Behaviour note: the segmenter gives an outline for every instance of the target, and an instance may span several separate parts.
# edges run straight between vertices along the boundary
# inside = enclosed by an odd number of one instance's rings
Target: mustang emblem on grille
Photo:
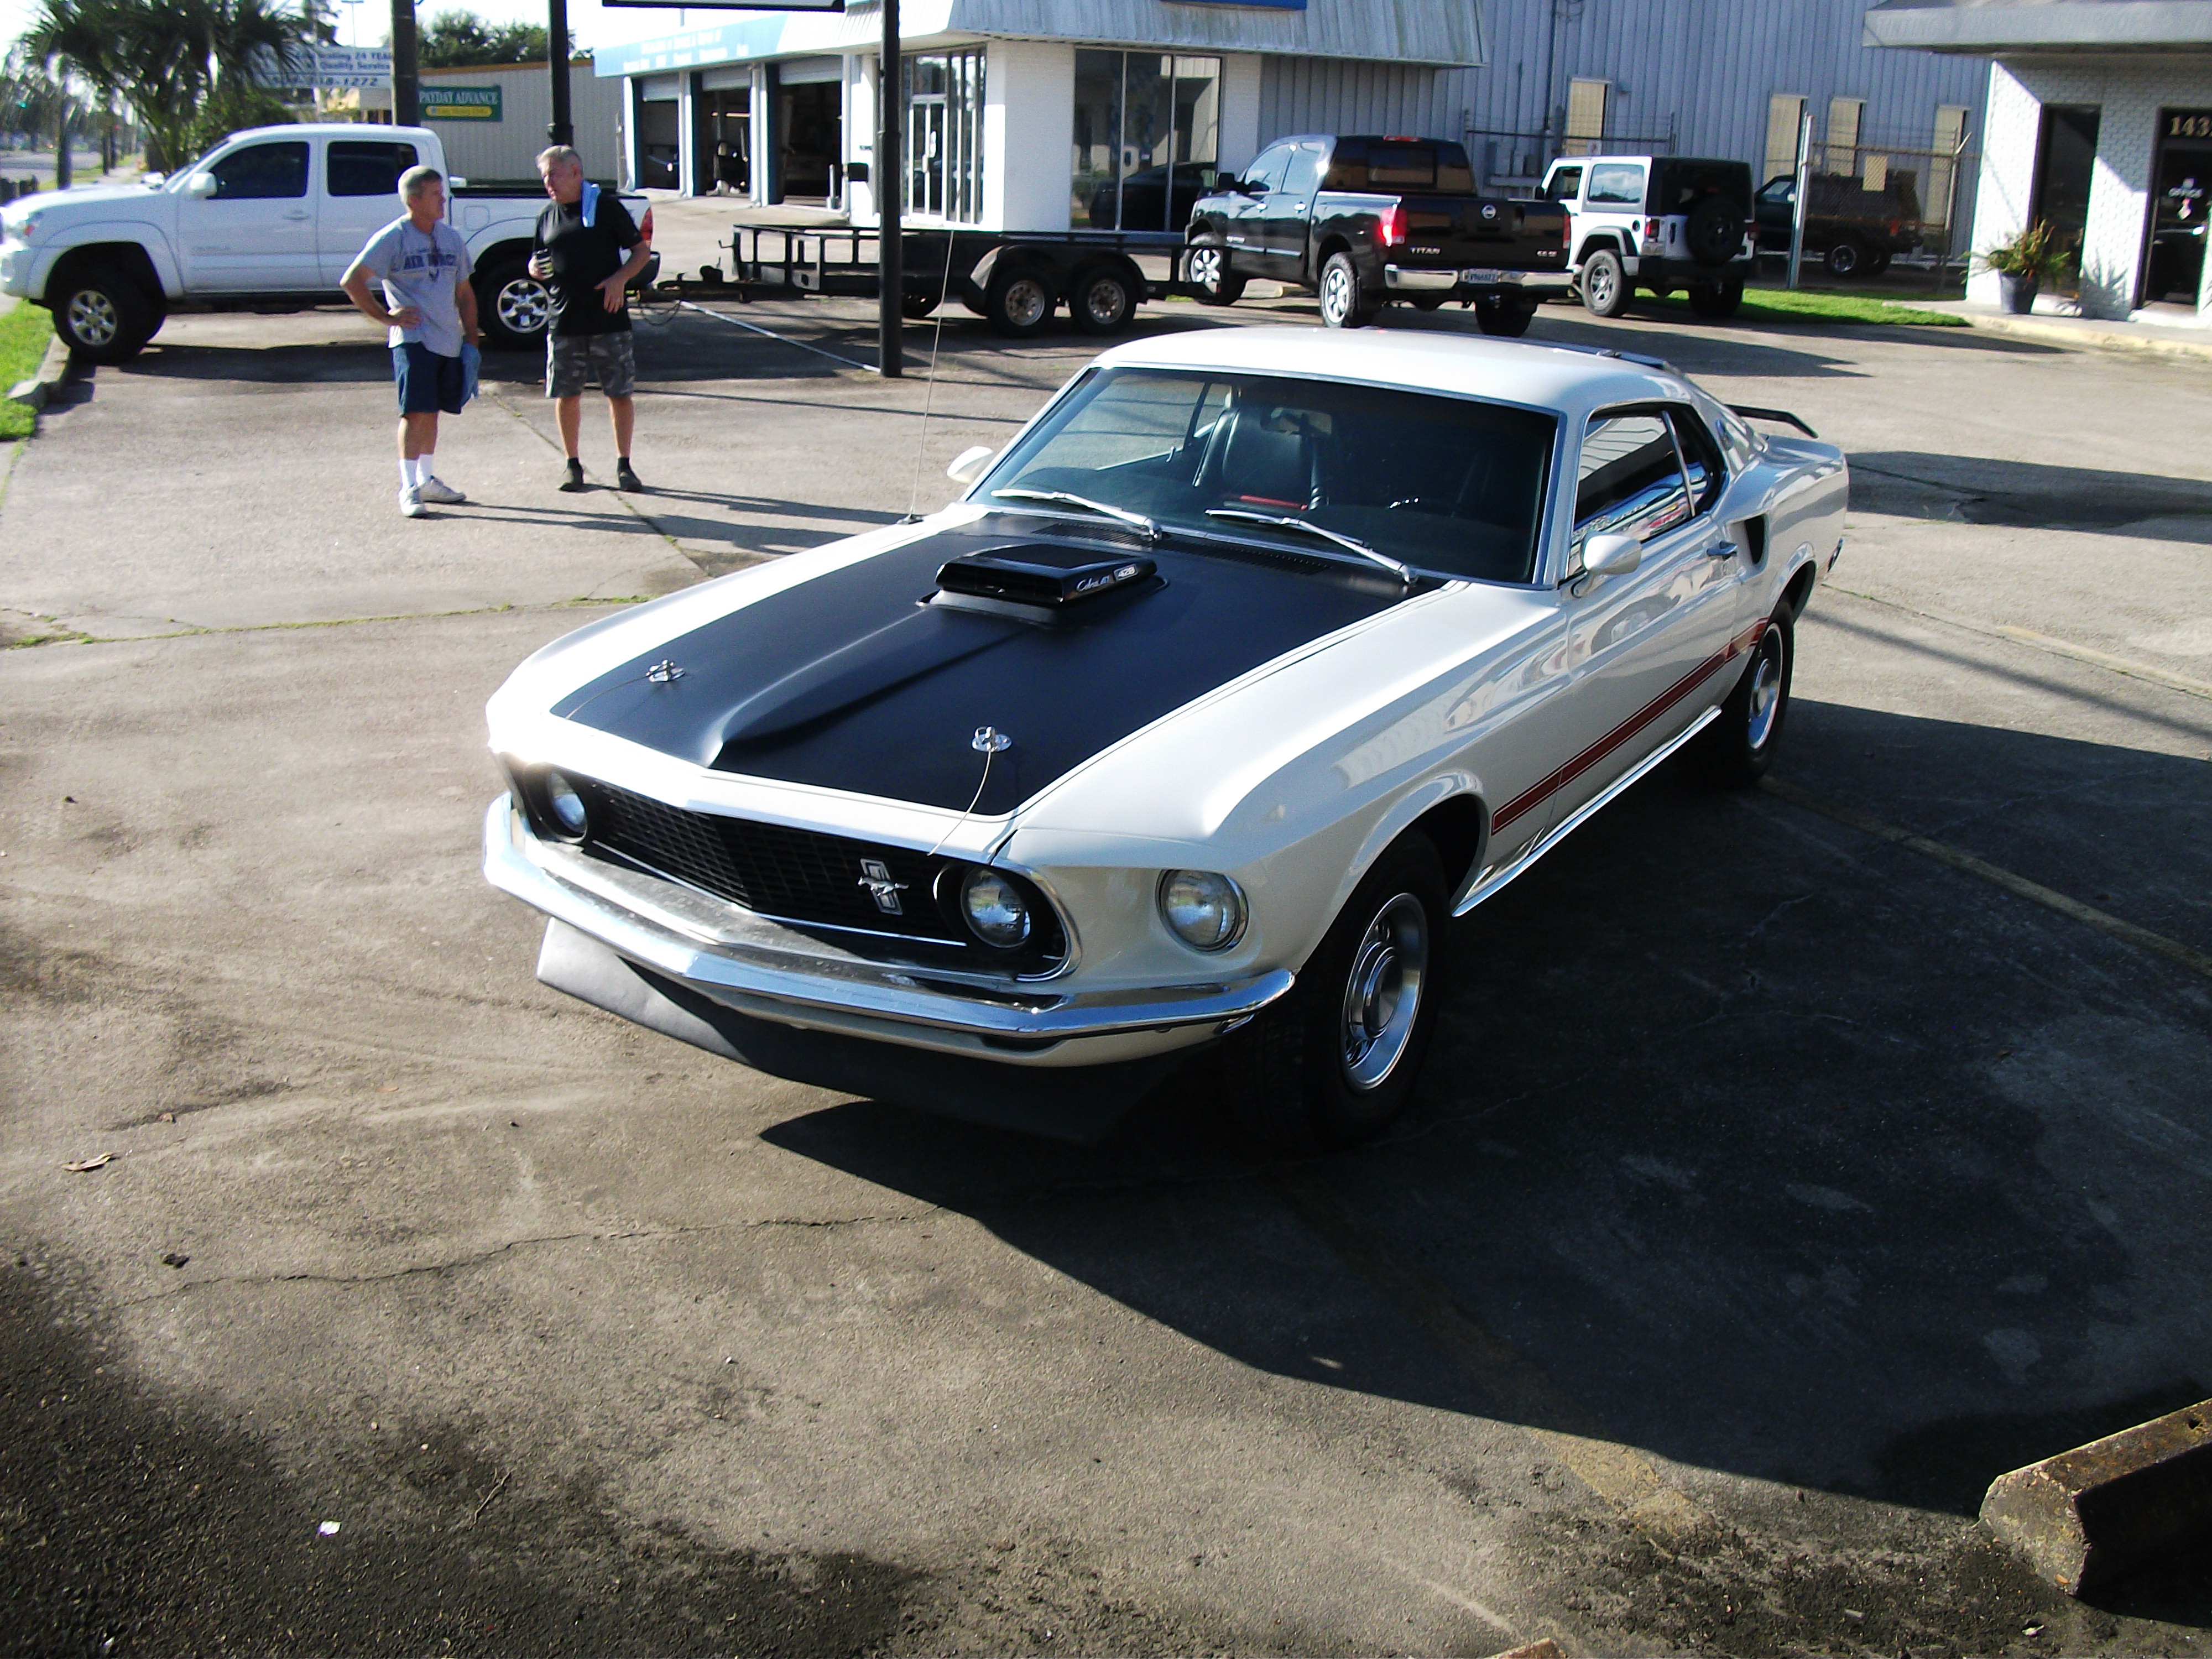
[[[865,859],[860,861],[862,874],[856,884],[866,887],[879,911],[889,915],[902,915],[902,905],[899,895],[908,884],[895,881],[885,862],[873,859]]]

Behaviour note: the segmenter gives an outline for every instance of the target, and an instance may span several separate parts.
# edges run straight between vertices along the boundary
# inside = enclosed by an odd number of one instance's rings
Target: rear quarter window
[[[1591,167],[1585,198],[1589,204],[1642,209],[1644,199],[1644,168],[1638,163],[1602,163]]]

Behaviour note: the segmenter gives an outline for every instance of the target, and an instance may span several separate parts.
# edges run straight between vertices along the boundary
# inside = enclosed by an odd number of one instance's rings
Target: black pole
[[[879,221],[879,374],[886,378],[902,378],[903,308],[902,206],[903,169],[901,155],[902,105],[898,0],[882,0],[883,29],[879,76],[879,115],[872,175]]]
[[[570,58],[566,0],[548,0],[548,41],[551,118],[547,130],[549,140],[554,145],[572,146],[574,141],[570,92]]]
[[[65,92],[58,101],[59,114],[58,124],[55,181],[57,189],[69,189],[73,182],[72,159],[70,132],[70,101]]]
[[[414,0],[391,0],[391,47],[392,64],[392,120],[396,125],[414,125],[420,124],[418,55]]]

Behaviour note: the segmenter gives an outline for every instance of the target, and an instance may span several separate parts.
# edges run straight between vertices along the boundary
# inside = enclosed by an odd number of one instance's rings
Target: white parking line
[[[743,330],[819,355],[832,361],[872,374],[878,373],[877,366],[841,356],[825,349],[708,308],[690,301],[678,301],[682,308]]]

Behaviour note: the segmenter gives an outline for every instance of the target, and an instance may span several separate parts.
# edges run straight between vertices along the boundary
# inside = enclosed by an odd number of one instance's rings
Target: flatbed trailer
[[[1020,338],[1042,330],[1063,302],[1079,331],[1103,337],[1125,330],[1142,301],[1195,293],[1183,281],[1182,232],[1102,231],[1021,232],[928,228],[902,232],[903,310],[910,319],[928,316],[947,300],[957,300],[1000,333]],[[878,295],[879,235],[872,228],[749,222],[732,226],[732,249],[736,280],[754,293],[783,289],[803,294],[876,298]]]

